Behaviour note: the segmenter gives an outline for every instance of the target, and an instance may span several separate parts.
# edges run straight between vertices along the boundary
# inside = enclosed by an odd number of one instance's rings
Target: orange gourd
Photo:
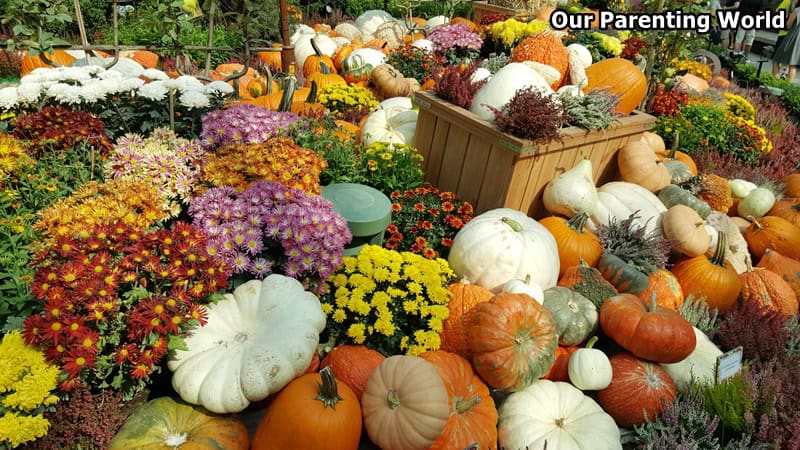
[[[767,249],[764,255],[759,262],[756,267],[767,269],[780,275],[784,281],[786,281],[800,300],[800,261],[781,255],[780,253],[771,249]]]
[[[781,179],[781,182],[784,186],[783,193],[784,197],[800,198],[800,173],[795,173],[785,177]]]
[[[715,88],[722,89],[723,89],[727,88],[731,86],[731,81],[726,78],[720,75],[716,75],[711,81],[710,85]]]
[[[304,62],[302,70],[303,75],[307,78],[313,73],[322,71],[322,67],[319,63],[323,63],[327,66],[331,73],[336,73],[336,71],[333,60],[329,56],[322,54],[316,42],[315,38],[311,38],[310,41],[314,54],[308,56]]]
[[[665,269],[659,269],[648,277],[648,289],[639,295],[639,298],[647,302],[655,292],[657,305],[666,309],[677,310],[684,304],[684,295],[680,283],[673,273]]]
[[[558,70],[561,76],[558,82],[552,86],[555,90],[564,84],[568,72],[569,60],[569,54],[559,38],[554,33],[548,32],[544,32],[532,36],[526,37],[517,44],[512,51],[511,58],[513,62],[533,61],[548,65]]]
[[[136,50],[131,53],[130,59],[134,60],[146,68],[156,68],[158,64],[159,60],[159,56],[155,53],[150,51],[144,50]]]
[[[563,275],[567,269],[579,264],[581,259],[591,266],[595,266],[602,255],[602,246],[597,235],[585,229],[586,222],[589,216],[585,213],[579,213],[568,220],[563,218],[554,216],[545,218],[539,221],[554,237],[557,245],[560,263],[559,276]]]
[[[671,269],[680,284],[682,290],[685,295],[693,294],[697,297],[704,297],[709,307],[718,309],[721,313],[731,308],[738,298],[741,288],[741,281],[738,274],[731,264],[725,258],[727,240],[725,234],[719,233],[715,254],[710,261],[705,255],[689,258],[685,258],[677,262]]]
[[[280,50],[276,51],[270,50],[265,50],[258,52],[257,56],[263,63],[269,67],[271,66],[274,69],[282,69],[282,53]],[[279,49],[283,46],[278,43],[273,43],[272,46]]]
[[[588,92],[594,89],[605,89],[614,94],[620,95],[620,99],[615,111],[622,114],[627,115],[637,108],[645,97],[647,88],[647,79],[640,69],[627,59],[615,58],[609,58],[595,63],[586,68],[587,84],[583,91]]]
[[[555,360],[548,372],[541,378],[555,381],[570,382],[568,370],[569,365],[569,361],[573,353],[583,347],[575,346],[560,346],[556,349],[555,356]]]
[[[360,142],[361,133],[361,129],[356,125],[350,122],[338,119],[334,121],[336,128],[333,133],[339,140],[343,141],[349,141],[351,140],[356,143]]]
[[[391,51],[388,41],[384,39],[377,39],[377,38],[369,41],[364,44],[364,47],[371,48],[382,51],[383,53],[388,55]]]
[[[768,216],[775,216],[783,218],[797,227],[800,227],[800,198],[785,198],[775,202],[772,208],[767,213]]]
[[[352,43],[344,45],[335,51],[332,60],[337,71],[342,71],[342,63],[352,52],[360,47],[360,45]]]
[[[464,322],[464,317],[472,308],[481,303],[489,301],[493,296],[492,292],[481,286],[463,283],[452,283],[447,288],[451,295],[448,305],[449,315],[443,322],[440,337],[441,344],[440,349],[457,354],[468,359],[472,356],[467,338],[467,326]]]
[[[798,311],[798,300],[797,296],[790,285],[778,274],[767,269],[761,268],[752,268],[748,267],[748,271],[744,272],[740,276],[742,287],[740,294],[742,301],[755,303],[764,308],[789,316],[797,315]]]
[[[350,387],[357,398],[360,401],[368,379],[372,373],[383,361],[386,357],[375,350],[370,349],[363,345],[340,345],[335,347],[324,357],[320,363],[320,369],[330,367],[335,378]]]
[[[317,373],[305,374],[293,380],[277,394],[270,404],[253,437],[252,450],[284,450],[290,448],[324,450],[358,450],[362,429],[361,407],[359,401],[349,387],[336,379],[330,369],[326,368]]]
[[[422,353],[420,357],[435,366],[448,392],[450,411],[450,415],[442,433],[427,450],[441,450],[464,449],[474,445],[482,449],[494,448],[497,441],[497,429],[496,425],[498,417],[494,402],[486,385],[475,373],[468,361],[458,355],[439,350]]]
[[[676,161],[681,162],[687,165],[693,175],[698,175],[698,170],[696,164],[689,154],[678,151],[674,149],[666,149],[664,150],[655,150],[655,155],[658,160],[663,162]]]
[[[749,249],[754,258],[759,259],[764,255],[767,249],[772,249],[779,252],[783,255],[795,259],[800,259],[800,229],[788,221],[780,217],[772,216],[765,216],[758,219],[747,218],[752,221],[744,235]]]
[[[20,72],[20,77],[23,77],[37,68],[44,67],[53,67],[46,63],[39,55],[33,56],[29,56],[26,52],[21,61]],[[56,49],[53,54],[46,54],[45,56],[51,61],[62,66],[69,66],[77,59],[62,49]]]

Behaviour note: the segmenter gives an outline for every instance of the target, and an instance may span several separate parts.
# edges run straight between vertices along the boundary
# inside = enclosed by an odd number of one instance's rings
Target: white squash
[[[523,61],[522,63],[533,69],[543,77],[551,86],[559,82],[561,78],[561,73],[557,69],[552,66],[548,65],[535,61]]]
[[[386,109],[392,108],[413,109],[414,105],[412,99],[409,97],[391,97],[384,100],[379,104],[379,108]]]
[[[692,383],[714,383],[716,377],[715,368],[717,359],[723,352],[700,330],[695,327],[694,330],[696,337],[696,346],[693,352],[685,359],[677,363],[661,365],[674,380],[679,391],[686,392],[690,389]]]
[[[543,204],[548,211],[553,214],[559,214],[569,217],[585,212],[590,215],[596,210],[598,196],[593,177],[593,171],[591,161],[587,159],[583,159],[572,168],[552,179],[545,188],[543,195]]]
[[[295,46],[294,51],[298,70],[302,71],[305,61],[308,57],[315,54],[314,50],[312,46],[311,39],[313,38],[320,51],[320,53],[326,56],[332,56],[338,48],[336,42],[326,34],[318,33],[313,35],[307,34],[302,34],[294,45]]]
[[[586,74],[586,66],[582,66],[581,57],[574,52],[569,52],[568,57],[568,66],[570,83],[582,89],[584,87],[588,85],[588,77]]]
[[[319,301],[315,295],[304,290],[300,282],[290,277],[274,274],[261,281],[251,280],[240,286],[222,300],[208,307],[208,320],[205,326],[197,329],[184,341],[188,350],[177,350],[167,363],[173,373],[172,386],[183,400],[219,414],[241,412],[252,402],[262,400],[283,387],[306,370],[318,345],[319,333],[324,329],[326,320]]]
[[[726,241],[727,245],[726,254],[726,259],[739,274],[746,272],[752,265],[751,256],[745,239],[737,224],[728,216],[717,211],[712,211],[710,215],[706,218],[706,223],[713,228],[713,230],[720,231],[726,235]],[[712,236],[711,243],[707,256],[711,255],[715,252],[717,240],[716,232],[708,233]]]
[[[502,292],[525,294],[536,300],[541,306],[544,302],[544,292],[542,288],[535,283],[531,282],[530,276],[527,276],[525,280],[517,279],[510,280],[503,285]]]
[[[494,121],[496,115],[486,105],[499,109],[506,105],[514,96],[518,90],[530,87],[534,87],[546,94],[554,94],[550,85],[537,71],[522,63],[510,63],[498,70],[487,83],[478,90],[474,97],[470,111],[485,120]]]
[[[568,365],[568,373],[571,383],[580,390],[599,390],[604,389],[609,386],[612,380],[613,372],[610,362],[606,354],[600,350],[592,347],[598,339],[596,336],[590,339],[585,348],[582,348],[574,352],[570,357]]]
[[[765,188],[759,187],[750,191],[738,204],[737,211],[740,217],[746,218],[750,217],[757,218],[763,217],[774,205],[776,201],[776,197],[772,191]]]
[[[652,193],[646,189],[634,183],[617,181],[607,183],[598,189],[598,198],[597,207],[586,223],[591,231],[596,231],[598,225],[610,223],[611,218],[621,221],[626,219],[638,211],[638,219],[634,221],[634,225],[644,226],[648,233],[661,232],[661,221],[663,213],[667,211],[666,206]]]
[[[589,66],[593,63],[591,51],[587,48],[581,44],[574,43],[567,46],[566,49],[569,53],[575,54],[578,58],[578,62],[585,68]]]
[[[363,39],[362,35],[359,29],[354,24],[347,22],[343,22],[336,25],[334,29],[335,35],[345,37],[352,41],[356,39]]]
[[[379,50],[371,48],[359,48],[352,51],[345,59],[353,58],[357,56],[363,60],[363,64],[368,64],[373,66],[371,67],[377,67],[385,63],[386,59],[386,54]]]
[[[545,290],[556,285],[560,266],[558,252],[555,239],[546,228],[520,211],[508,208],[500,208],[485,212],[475,217],[462,228],[454,238],[448,259],[451,267],[460,279],[466,278],[470,283],[479,285],[497,293],[503,289],[503,285],[510,280],[517,279],[524,280],[530,277],[531,282]]]
[[[500,448],[508,450],[545,449],[545,442],[548,450],[622,450],[620,432],[612,417],[603,411],[595,401],[568,383],[540,380],[523,390],[511,394],[502,404],[498,410],[498,438]]]
[[[582,90],[578,86],[574,85],[564,85],[557,90],[557,94],[564,94],[569,95],[575,97],[581,97],[585,95]]]
[[[472,82],[478,82],[485,79],[489,79],[492,75],[491,71],[485,68],[481,67],[480,67],[475,70],[475,71],[471,77],[472,78],[470,78]]]
[[[418,39],[414,41],[413,41],[411,45],[416,48],[422,49],[432,53],[434,50],[434,46],[435,46],[434,42],[428,39]]]
[[[351,40],[345,37],[341,36],[336,36],[331,39],[336,43],[337,47],[337,50],[346,45],[350,44]]]
[[[366,11],[355,19],[355,24],[362,34],[363,35],[373,35],[378,28],[379,27],[386,22],[395,20],[391,14],[382,10],[370,10]]]
[[[749,181],[741,179],[734,179],[729,181],[729,185],[733,197],[742,199],[746,197],[750,192],[758,187],[757,185]]]
[[[411,145],[415,134],[418,111],[401,107],[392,107],[387,109],[377,109],[370,114],[367,118],[362,129],[362,143],[367,146],[375,142],[384,142]]]
[[[441,15],[432,17],[427,20],[425,25],[425,29],[429,31],[434,28],[439,26],[448,25],[450,22],[450,18],[446,16]]]

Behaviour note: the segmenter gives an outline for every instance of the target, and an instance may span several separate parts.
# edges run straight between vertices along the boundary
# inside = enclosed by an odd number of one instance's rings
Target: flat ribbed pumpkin
[[[372,373],[387,357],[375,350],[370,349],[363,345],[338,345],[331,350],[320,362],[320,369],[330,367],[335,378],[349,386],[360,402],[368,379]]]
[[[788,316],[795,316],[798,312],[798,298],[790,285],[778,274],[767,269],[761,268],[750,268],[752,269],[739,275],[740,277],[742,286],[740,296],[744,302],[753,302],[767,309],[775,311]]]
[[[637,108],[646,95],[647,81],[645,76],[640,69],[627,59],[615,58],[609,58],[597,62],[589,66],[586,70],[586,75],[588,79],[588,84],[582,91],[588,92],[594,89],[607,89],[610,93],[620,95],[620,101],[615,111],[627,115]]]
[[[480,303],[489,301],[493,296],[492,292],[485,288],[477,285],[462,283],[452,283],[447,288],[451,295],[448,305],[450,314],[443,322],[440,337],[441,344],[440,349],[457,354],[470,360],[472,354],[467,338],[467,331],[463,316]]]
[[[569,54],[560,39],[554,33],[548,32],[544,32],[524,38],[513,49],[511,55],[512,62],[516,62],[533,61],[548,65],[558,70],[561,77],[556,85],[552,86],[555,90],[564,83],[568,72],[569,58]]]
[[[784,256],[778,252],[771,249],[767,249],[764,255],[759,262],[756,267],[768,269],[780,275],[789,285],[800,300],[800,261]]]

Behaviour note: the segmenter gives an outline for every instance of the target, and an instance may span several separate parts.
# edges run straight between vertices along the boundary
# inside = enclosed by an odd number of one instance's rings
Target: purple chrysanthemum
[[[233,143],[248,143],[265,142],[271,137],[278,135],[281,130],[285,130],[295,123],[299,122],[301,118],[294,113],[274,111],[258,106],[247,104],[238,104],[226,109],[213,111],[205,115],[202,119],[202,130],[200,136],[205,147],[218,147]]]

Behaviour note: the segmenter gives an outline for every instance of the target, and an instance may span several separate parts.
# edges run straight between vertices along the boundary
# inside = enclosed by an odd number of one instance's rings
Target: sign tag
[[[726,380],[736,375],[742,370],[743,348],[739,346],[717,357],[715,372],[716,372],[716,380],[717,384],[721,383]]]

